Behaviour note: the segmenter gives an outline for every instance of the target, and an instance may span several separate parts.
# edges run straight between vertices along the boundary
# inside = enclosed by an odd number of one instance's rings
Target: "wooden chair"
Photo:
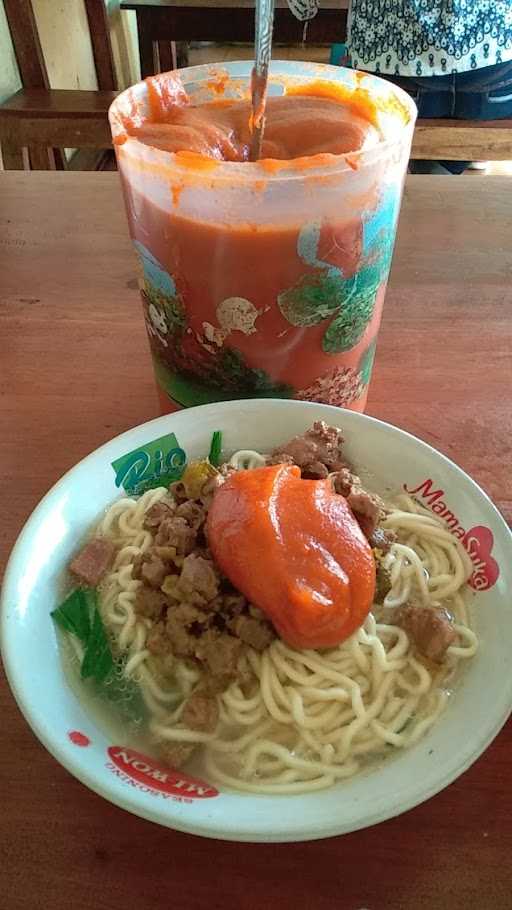
[[[107,115],[108,108],[116,94],[116,80],[109,34],[105,0],[84,0],[89,27],[98,86],[98,91],[58,90],[51,88],[38,34],[31,0],[4,0],[4,5],[22,82],[23,88],[0,105],[0,144],[4,169],[63,169],[67,166],[62,148],[70,148],[102,150],[112,147]],[[102,153],[93,156],[95,167],[102,167]]]

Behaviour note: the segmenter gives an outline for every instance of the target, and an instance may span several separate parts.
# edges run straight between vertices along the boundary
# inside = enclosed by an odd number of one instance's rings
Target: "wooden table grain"
[[[363,910],[508,910],[512,905],[512,800],[509,782],[512,759],[512,727],[509,723],[477,764],[442,793],[402,816],[361,832],[314,843],[287,845],[243,845],[219,843],[172,832],[125,813],[86,789],[56,763],[32,735],[3,680],[0,686],[0,905],[3,910],[101,910],[167,908],[182,910]],[[39,498],[70,465],[115,434],[158,414],[132,258],[116,174],[14,173],[0,174],[0,345],[1,349],[0,474],[1,481],[0,558],[3,564],[19,530]],[[421,436],[461,464],[487,490],[510,522],[512,515],[510,460],[512,433],[512,215],[509,178],[409,178],[367,411]]]

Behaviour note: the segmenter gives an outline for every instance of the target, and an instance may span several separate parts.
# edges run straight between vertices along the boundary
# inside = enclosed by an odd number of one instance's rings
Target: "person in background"
[[[347,46],[352,66],[389,79],[409,93],[418,105],[419,117],[479,120],[492,120],[512,117],[512,0],[350,0]],[[470,162],[439,162],[413,161],[410,166],[413,173],[461,173]]]

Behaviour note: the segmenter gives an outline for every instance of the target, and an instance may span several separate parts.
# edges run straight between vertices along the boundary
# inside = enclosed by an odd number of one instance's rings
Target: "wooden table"
[[[254,43],[254,0],[122,0],[121,5],[122,10],[136,10],[141,72],[142,78],[160,71],[164,72],[177,66],[187,66],[186,57],[182,55],[177,58],[171,53],[169,42],[209,41],[219,43]],[[346,34],[348,0],[320,0],[318,13],[308,24],[307,37],[308,43],[329,45],[343,40]],[[303,40],[304,24],[298,21],[289,10],[286,0],[275,0],[274,44],[300,44]]]
[[[339,839],[296,845],[240,845],[214,842],[175,833],[132,816],[100,799],[64,771],[32,736],[4,683],[0,688],[2,743],[0,771],[0,905],[3,910],[144,910],[172,907],[182,910],[424,910],[507,910],[512,906],[512,726],[510,722],[479,762],[444,792],[401,817]],[[0,415],[0,476],[3,481],[0,556],[4,562],[17,534],[35,503],[63,472],[99,444],[158,413],[132,259],[116,174],[0,174],[0,297],[3,405]],[[407,182],[397,250],[387,298],[368,411],[420,435],[461,464],[485,487],[510,522],[512,515],[510,460],[512,432],[511,391],[512,233],[509,178],[415,177]]]

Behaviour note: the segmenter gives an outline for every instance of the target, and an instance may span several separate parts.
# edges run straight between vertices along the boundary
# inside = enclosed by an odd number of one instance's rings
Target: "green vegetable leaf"
[[[59,607],[52,611],[51,616],[58,625],[66,631],[75,635],[82,643],[86,644],[89,638],[91,625],[90,618],[90,602],[87,595],[91,592],[81,589],[77,589],[72,592],[68,596]]]
[[[210,450],[208,458],[209,461],[212,466],[217,467],[219,466],[222,447],[222,431],[214,431],[211,442]]]
[[[102,682],[114,668],[114,664],[108,640],[97,604],[97,597],[95,589],[76,589],[66,598],[62,604],[51,613],[53,619],[63,630],[76,636],[84,644],[84,657],[82,662],[81,671],[81,678],[94,677],[98,682]]]
[[[84,644],[84,653],[80,673],[82,679],[91,678],[97,686],[98,695],[116,703],[117,708],[127,718],[138,722],[145,714],[145,704],[139,688],[136,683],[124,676],[125,657],[113,660],[108,639],[97,604],[97,592],[93,589],[75,589],[51,615],[55,622],[66,632],[76,636]]]
[[[103,681],[114,668],[114,663],[107,637],[99,611],[95,605],[92,624],[81,668],[81,677],[84,679],[90,677],[94,677],[99,682]]]

